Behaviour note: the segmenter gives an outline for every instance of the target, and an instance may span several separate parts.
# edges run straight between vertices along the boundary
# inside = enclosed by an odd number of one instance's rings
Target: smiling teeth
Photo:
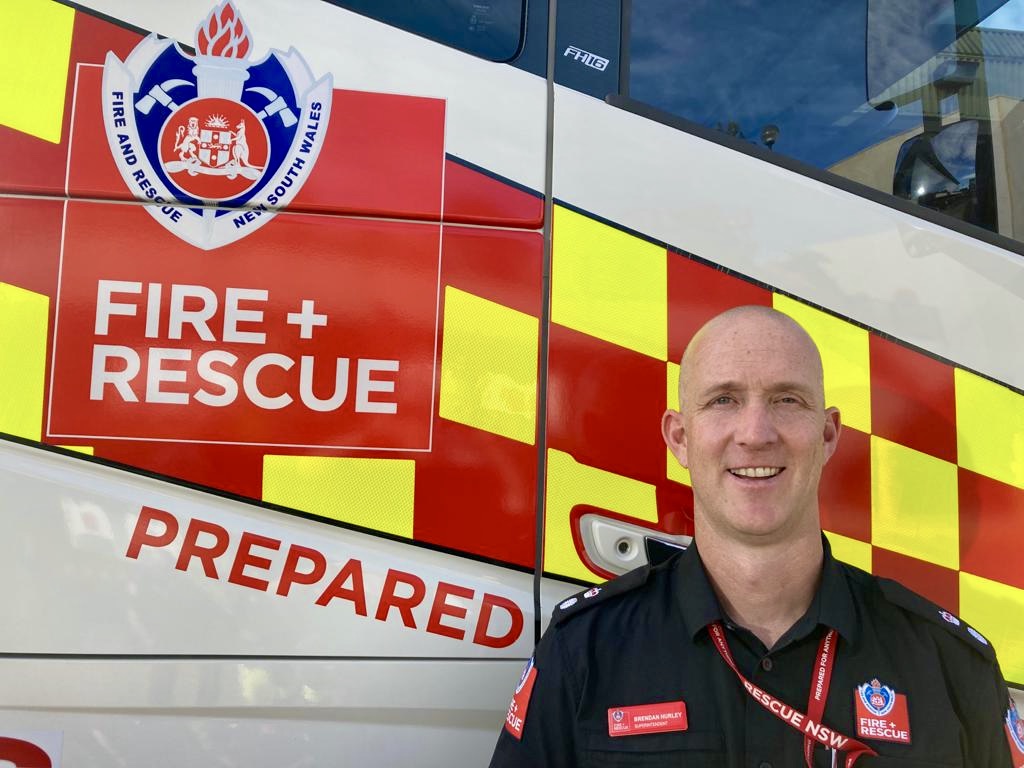
[[[729,470],[735,475],[752,478],[761,478],[772,477],[780,473],[781,468],[775,467],[751,467],[747,468],[740,468]]]

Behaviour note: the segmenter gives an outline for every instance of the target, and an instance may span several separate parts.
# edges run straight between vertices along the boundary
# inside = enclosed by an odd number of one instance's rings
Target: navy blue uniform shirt
[[[728,622],[710,585],[695,545],[659,566],[642,568],[561,603],[534,654],[531,690],[518,740],[507,727],[501,731],[490,768],[573,768],[577,766],[711,766],[733,768],[798,768],[805,765],[803,735],[754,701],[709,639],[709,624],[721,621],[738,668],[750,682],[805,714],[819,645],[828,627],[838,631],[836,654],[822,722],[829,728],[871,746],[879,755],[860,757],[855,768],[966,766],[974,768],[1010,768],[1012,764],[1005,727],[1009,700],[1007,688],[988,642],[961,620],[895,582],[876,577],[834,559],[825,538],[821,583],[806,614],[769,651],[754,634]],[[685,707],[685,730],[610,736],[612,714],[619,718],[636,706],[659,704],[669,712],[681,701]],[[814,766],[832,766],[833,754],[820,744],[814,749]],[[836,765],[843,766],[844,752],[838,751]],[[524,712],[520,693],[516,717]]]

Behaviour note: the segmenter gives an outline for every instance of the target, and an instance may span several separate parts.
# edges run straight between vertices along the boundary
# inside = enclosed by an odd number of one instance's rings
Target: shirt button
[[[762,669],[767,672],[770,672],[773,668],[773,663],[770,657],[764,657],[761,662]],[[761,768],[771,768],[770,764],[762,763]]]

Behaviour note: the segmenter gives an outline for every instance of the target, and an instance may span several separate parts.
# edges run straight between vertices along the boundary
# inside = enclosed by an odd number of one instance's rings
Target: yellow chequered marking
[[[959,369],[954,369],[957,424],[958,463],[967,469],[1024,489],[1024,397],[1001,385]]]
[[[74,9],[48,0],[11,0],[0,4],[0,76],[0,124],[54,143],[60,143],[74,16]]]
[[[867,572],[871,572],[872,562],[872,546],[865,542],[829,531],[824,531],[832,550],[833,556],[837,559],[859,568]]]
[[[552,321],[556,323],[661,360],[667,360],[667,255],[665,249],[556,205],[553,220]]]
[[[49,305],[49,297],[7,284],[0,283],[0,432],[38,441],[41,437],[43,415],[45,374]]]
[[[959,568],[958,482],[956,465],[872,435],[871,440],[871,454],[872,544],[889,550],[955,570]]]
[[[666,381],[667,385],[666,396],[667,408],[674,410],[679,410],[679,387],[680,365],[672,362],[666,362]],[[666,475],[668,479],[690,486],[691,484],[690,475],[687,469],[681,466],[671,451],[666,448]]]
[[[838,407],[841,413],[842,422],[862,432],[871,433],[871,398],[869,334],[863,329],[783,295],[773,294],[773,307],[792,317],[810,334],[820,350],[823,362],[826,405]]]
[[[960,598],[960,615],[985,637],[996,649],[1004,677],[1009,680],[1024,681],[1024,590],[961,571],[959,576]]]
[[[323,517],[363,526],[387,533],[412,538],[413,528],[415,462],[411,460],[267,455],[263,463],[263,497],[265,501],[309,512]]]
[[[592,581],[597,576],[580,559],[574,544],[570,524],[570,513],[573,507],[580,504],[592,505],[654,524],[658,520],[654,486],[610,472],[578,463],[571,455],[549,448],[547,455],[547,489],[546,496],[544,569],[555,574]]]
[[[94,455],[94,447],[90,446],[59,446],[60,447],[72,451],[81,453],[87,455]]]
[[[444,326],[439,411],[440,417],[532,445],[535,439],[539,332],[539,319],[449,286],[445,290]]]

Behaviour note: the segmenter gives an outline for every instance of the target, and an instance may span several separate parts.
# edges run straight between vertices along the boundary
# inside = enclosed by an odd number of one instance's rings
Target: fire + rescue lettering
[[[259,571],[269,572],[275,565],[272,553],[281,551],[284,544],[281,540],[244,531],[232,541],[233,534],[219,524],[196,518],[189,519],[183,530],[175,514],[149,507],[142,507],[126,552],[127,558],[138,559],[143,548],[165,548],[180,539],[180,549],[175,565],[176,570],[187,571],[193,560],[199,561],[206,578],[221,580],[227,567],[227,582],[267,593],[272,585],[270,579],[259,576]],[[294,585],[307,586],[317,585],[320,592],[314,604],[325,607],[337,599],[349,601],[358,616],[369,617],[362,561],[351,557],[328,582],[328,558],[319,550],[293,543],[288,546],[274,591],[279,596],[288,597]],[[513,600],[485,592],[480,599],[477,618],[472,637],[473,644],[494,648],[510,647],[520,636],[524,625],[523,612]],[[429,586],[418,575],[388,568],[372,618],[386,623],[394,608],[406,628],[419,629],[412,610],[426,601]],[[433,598],[424,631],[462,641],[466,638],[467,628],[452,623],[465,619],[469,611],[464,601],[476,601],[476,590],[439,580],[432,588]],[[501,625],[500,612],[507,614],[508,629],[499,635],[491,625]],[[224,557],[233,543],[233,554]],[[464,603],[452,602],[452,597]]]
[[[867,737],[881,738],[906,742],[910,741],[909,730],[895,728],[895,723],[883,719],[879,719],[862,717],[858,721],[858,735]]]
[[[519,706],[516,700],[514,698],[510,703],[506,716],[506,722],[509,727],[513,729],[517,733],[521,735],[524,721],[523,717],[519,715]]]
[[[262,353],[235,369],[240,357],[222,348],[203,351],[194,362],[192,348],[160,347],[138,348],[126,345],[94,344],[93,350],[89,399],[102,402],[111,390],[124,402],[139,402],[139,396],[131,386],[145,365],[144,402],[185,405],[192,400],[211,407],[231,406],[241,393],[254,405],[267,410],[282,409],[296,400],[289,392],[266,393],[259,381],[261,372],[269,367],[289,371],[298,363],[297,395],[301,403],[314,412],[330,412],[341,408],[348,398],[350,379],[354,377],[354,412],[395,414],[399,404],[379,398],[395,392],[396,381],[385,376],[399,373],[399,360],[339,357],[331,361],[335,369],[335,387],[330,397],[322,398],[313,393],[316,358],[310,354],[295,358],[275,352]],[[217,342],[209,321],[222,309],[223,317],[220,338],[223,343],[264,345],[268,336],[262,328],[270,291],[262,289],[227,287],[221,301],[215,291],[206,286],[170,284],[166,340],[182,340],[186,328],[202,342]],[[140,303],[113,298],[143,294],[143,283],[135,281],[98,280],[94,335],[98,337],[108,336],[112,319],[137,317]],[[164,285],[150,282],[145,289],[144,338],[162,338],[161,310]],[[316,328],[328,324],[327,315],[316,313],[314,301],[303,300],[300,311],[287,314],[287,323],[296,327],[299,339],[311,338]],[[182,384],[192,391],[181,391]]]

